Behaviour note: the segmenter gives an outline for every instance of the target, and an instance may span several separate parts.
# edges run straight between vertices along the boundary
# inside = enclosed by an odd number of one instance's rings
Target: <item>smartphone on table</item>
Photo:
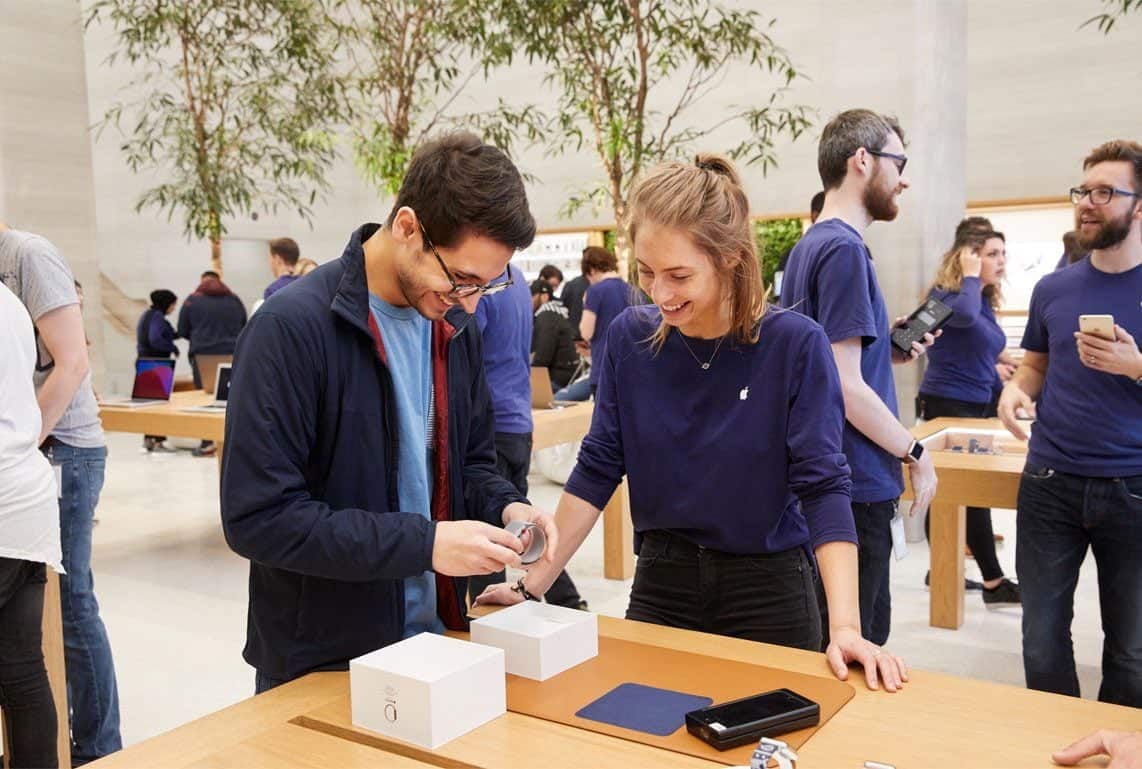
[[[688,731],[719,750],[725,750],[752,742],[756,742],[762,737],[770,737],[817,725],[820,719],[820,708],[818,704],[787,688],[783,688],[688,712],[685,717]]]

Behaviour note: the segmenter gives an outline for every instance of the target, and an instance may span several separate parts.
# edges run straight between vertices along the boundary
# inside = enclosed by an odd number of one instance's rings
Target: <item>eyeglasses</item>
[[[451,284],[451,289],[448,295],[454,298],[466,298],[476,294],[491,295],[500,292],[514,284],[510,270],[507,271],[507,279],[498,283],[485,285],[473,284],[462,284],[457,282],[429,237],[422,221],[418,222],[425,241]]]
[[[903,155],[865,148],[868,153],[875,156],[892,159],[897,169],[899,174],[903,174],[905,168],[908,160],[907,156]]]
[[[1091,203],[1098,206],[1109,204],[1115,195],[1140,198],[1142,194],[1107,186],[1100,186],[1092,188],[1078,187],[1070,189],[1070,200],[1073,205],[1078,205],[1084,197],[1089,195]]]

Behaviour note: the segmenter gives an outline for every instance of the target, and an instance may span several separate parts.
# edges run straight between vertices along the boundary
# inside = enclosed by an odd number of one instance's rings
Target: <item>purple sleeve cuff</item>
[[[801,500],[802,512],[807,521],[810,533],[811,545],[814,549],[829,542],[842,541],[858,544],[850,497],[848,493],[837,491]]]

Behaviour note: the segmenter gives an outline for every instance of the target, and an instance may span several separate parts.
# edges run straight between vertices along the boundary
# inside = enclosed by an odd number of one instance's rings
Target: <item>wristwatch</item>
[[[916,440],[913,440],[910,445],[905,455],[900,459],[907,464],[913,464],[918,463],[925,451],[923,444]]]

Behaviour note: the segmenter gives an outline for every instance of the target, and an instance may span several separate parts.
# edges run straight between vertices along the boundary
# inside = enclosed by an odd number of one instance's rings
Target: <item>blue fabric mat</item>
[[[663,737],[670,735],[685,725],[685,714],[690,711],[709,706],[713,702],[712,698],[699,696],[633,683],[623,683],[581,709],[575,715],[579,717]]]

